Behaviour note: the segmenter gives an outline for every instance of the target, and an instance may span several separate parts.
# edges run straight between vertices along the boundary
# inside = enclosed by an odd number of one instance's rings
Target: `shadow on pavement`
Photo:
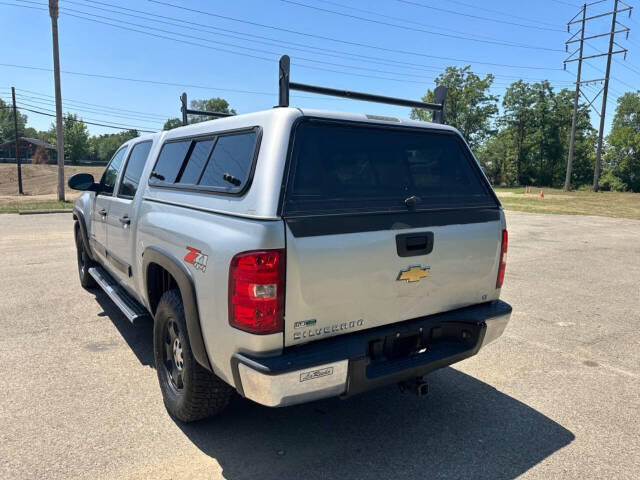
[[[153,321],[150,319],[137,320],[135,325],[130,322],[108,296],[104,291],[98,288],[93,291],[96,300],[103,310],[103,314],[99,315],[108,317],[132,350],[142,365],[155,367],[153,349]]]
[[[562,426],[523,403],[470,376],[452,368],[445,368],[426,377],[430,387],[430,394],[424,399],[401,393],[393,386],[354,397],[344,401],[336,398],[282,409],[266,408],[235,395],[227,410],[218,417],[190,424],[175,421],[188,438],[204,453],[216,459],[223,469],[224,477],[231,480],[248,478],[273,479],[321,478],[358,479],[375,478],[379,479],[412,478],[513,479],[573,441],[574,435]],[[153,324],[151,320],[131,324],[103,292],[98,290],[95,297],[142,365],[154,367],[152,344]]]
[[[477,479],[513,479],[573,441],[574,435],[559,424],[517,400],[470,376],[450,367],[426,376],[432,392],[424,399],[400,393],[395,386],[357,396],[347,400],[333,399],[282,409],[271,409],[237,397],[226,411],[218,417],[193,424],[178,424],[188,438],[204,452],[218,461],[226,479],[260,478],[265,479],[327,478],[348,479],[444,478]]]

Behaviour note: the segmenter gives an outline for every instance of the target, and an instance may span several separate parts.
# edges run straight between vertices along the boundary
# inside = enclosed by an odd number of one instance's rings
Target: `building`
[[[23,163],[56,163],[56,148],[50,144],[42,140],[33,138],[23,137],[19,137],[19,150],[20,158]],[[0,145],[0,162],[5,163],[11,163],[15,162],[15,141],[11,140]],[[39,154],[36,156],[36,151]]]

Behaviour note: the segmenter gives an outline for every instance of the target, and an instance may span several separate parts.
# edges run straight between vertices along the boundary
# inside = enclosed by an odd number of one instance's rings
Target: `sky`
[[[277,103],[278,58],[285,53],[291,57],[291,81],[419,100],[434,83],[435,77],[449,65],[468,66],[478,75],[495,74],[492,92],[501,97],[510,83],[519,79],[533,82],[548,78],[557,90],[574,87],[577,62],[562,64],[577,44],[565,52],[565,43],[580,27],[574,24],[567,34],[567,23],[582,9],[577,0],[237,0],[60,0],[59,34],[63,111],[76,113],[87,122],[158,131],[168,117],[180,117],[179,95],[185,90],[190,98],[224,97],[239,114],[271,108]],[[0,98],[10,102],[10,86],[16,86],[19,106],[46,113],[54,113],[51,26],[46,0],[0,0]],[[626,0],[636,11],[629,20],[626,11],[618,16],[621,23],[631,28],[628,41],[623,33],[616,36],[617,44],[629,50],[625,61],[622,54],[614,56],[606,119],[608,131],[618,96],[640,88],[640,19],[635,0]],[[407,108],[291,92],[291,106],[408,117],[411,112]],[[589,59],[583,67],[583,79],[602,79],[607,57]],[[23,110],[28,116],[28,126],[47,130],[54,118]],[[587,22],[586,35],[608,32],[611,16]],[[585,56],[607,51],[608,37],[586,41]],[[589,7],[588,16],[611,10],[614,0],[605,0]],[[115,133],[117,129],[89,124],[90,134]],[[602,85],[598,82],[585,88],[586,95],[594,96]],[[601,109],[600,97],[593,105]],[[598,127],[595,113],[591,122]]]

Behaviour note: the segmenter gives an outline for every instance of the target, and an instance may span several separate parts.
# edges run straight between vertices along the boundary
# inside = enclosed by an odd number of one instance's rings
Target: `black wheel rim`
[[[166,322],[163,334],[163,362],[169,387],[176,393],[181,393],[184,388],[184,374],[183,341],[180,332],[180,328],[178,324],[174,319],[171,318]]]
[[[82,241],[76,241],[77,245],[77,254],[78,268],[80,276],[83,278],[86,272],[87,256],[85,251],[84,246]]]

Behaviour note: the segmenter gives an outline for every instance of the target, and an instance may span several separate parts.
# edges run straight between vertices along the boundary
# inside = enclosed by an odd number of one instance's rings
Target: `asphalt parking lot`
[[[594,217],[508,213],[510,240],[504,298],[515,307],[506,335],[473,358],[428,376],[430,395],[423,399],[399,393],[395,386],[343,400],[334,399],[283,409],[270,409],[236,397],[223,416],[186,426],[173,420],[164,410],[153,364],[150,321],[133,327],[100,290],[91,293],[81,289],[77,277],[71,215],[0,216],[0,386],[4,396],[0,405],[0,478],[177,478],[276,479],[505,478],[639,478],[640,455],[640,221]]]

